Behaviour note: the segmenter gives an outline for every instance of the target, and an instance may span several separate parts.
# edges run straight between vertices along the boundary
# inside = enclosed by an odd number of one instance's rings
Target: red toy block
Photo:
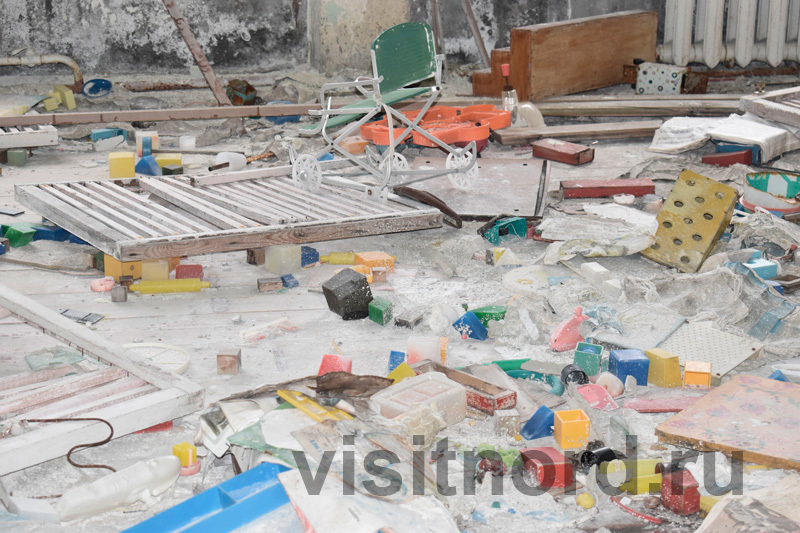
[[[688,470],[680,470],[662,475],[661,496],[663,505],[678,515],[688,515],[700,511],[700,496],[698,487],[698,483],[693,476]]]
[[[166,431],[173,429],[173,421],[167,421],[136,432],[134,433],[136,434],[153,433],[157,432]]]
[[[581,165],[593,161],[595,152],[593,148],[556,139],[551,139],[547,138],[532,143],[532,156],[540,158],[573,165]]]
[[[203,279],[203,269],[202,265],[180,264],[175,267],[175,279]]]
[[[535,476],[540,487],[550,488],[567,487],[573,485],[574,479],[573,466],[571,460],[567,458],[558,449],[551,447],[542,447],[540,448],[530,448],[521,450],[525,468]]]
[[[738,164],[751,165],[753,162],[753,151],[748,149],[746,150],[731,152],[724,152],[706,155],[701,158],[702,163],[724,167],[728,167],[738,163]]]
[[[565,180],[560,182],[560,193],[563,198],[593,198],[610,197],[619,194],[630,194],[638,197],[655,193],[655,186],[653,181],[649,179],[639,178],[635,179],[612,179],[608,180],[604,179],[593,180],[589,179],[571,180]]]
[[[351,373],[352,365],[352,358],[337,355],[325,354],[323,357],[318,373],[320,376],[330,372],[334,372],[341,371]]]

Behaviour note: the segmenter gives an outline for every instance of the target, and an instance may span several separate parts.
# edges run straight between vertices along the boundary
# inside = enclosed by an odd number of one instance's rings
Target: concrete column
[[[383,31],[399,23],[410,21],[410,0],[309,0],[307,10],[309,63],[316,68],[331,74],[344,67],[348,67],[371,72],[370,47],[373,40]]]

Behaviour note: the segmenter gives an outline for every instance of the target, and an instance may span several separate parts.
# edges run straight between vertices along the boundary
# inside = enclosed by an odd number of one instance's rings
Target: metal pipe
[[[44,54],[40,55],[29,55],[0,57],[0,66],[23,66],[32,67],[44,64],[54,64],[59,63],[68,66],[73,72],[75,83],[72,85],[66,85],[76,94],[80,94],[83,86],[83,76],[77,63],[71,58],[65,55],[55,54]]]

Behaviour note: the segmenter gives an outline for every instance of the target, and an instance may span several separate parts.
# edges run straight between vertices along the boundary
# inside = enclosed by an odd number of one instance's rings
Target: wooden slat
[[[280,166],[249,170],[201,176],[193,176],[190,178],[193,186],[198,187],[203,187],[218,184],[228,183],[273,177],[288,176],[292,174],[292,165]],[[355,164],[348,160],[343,159],[339,160],[325,161],[320,162],[320,167],[322,171],[352,167]]]
[[[329,212],[322,212],[318,211],[316,215],[311,207],[295,200],[288,194],[288,188],[286,188],[287,194],[277,195],[274,190],[267,190],[258,184],[270,182],[268,180],[253,181],[233,183],[226,185],[218,185],[217,187],[235,191],[240,194],[252,195],[265,201],[276,204],[282,211],[290,215],[294,221],[306,221],[314,219],[337,217],[337,215]]]
[[[26,413],[26,418],[52,418],[73,417],[80,413],[98,409],[129,398],[152,392],[158,389],[138,378],[126,377],[79,394],[30,411]]]
[[[153,212],[146,212],[133,205],[123,197],[113,195],[109,190],[93,182],[86,182],[81,184],[73,184],[73,188],[80,190],[85,189],[87,194],[91,193],[95,201],[103,203],[108,206],[112,206],[124,212],[128,217],[132,218],[148,227],[157,231],[158,235],[173,234],[180,233],[173,228],[165,225],[158,221],[158,217],[155,217]]]
[[[201,219],[225,228],[234,229],[255,226],[255,223],[245,218],[221,209],[217,205],[174,189],[155,179],[140,179],[139,183],[142,188],[178,206]]]
[[[207,189],[196,188],[174,179],[163,178],[162,182],[186,194],[208,202],[255,221],[267,225],[276,223],[276,217],[247,205],[244,205],[240,202],[231,201],[227,198]]]
[[[56,197],[66,203],[80,210],[106,225],[129,237],[138,238],[142,237],[142,235],[130,229],[124,225],[100,213],[98,210],[94,209],[64,192],[62,184],[53,184],[51,185],[44,185],[40,186],[42,190],[46,190],[51,195]]]
[[[336,217],[353,215],[353,209],[346,207],[332,199],[322,195],[311,195],[300,189],[289,185],[286,180],[278,182],[277,180],[259,180],[252,182],[247,182],[241,185],[257,191],[261,191],[265,194],[274,196],[279,192],[284,192],[285,200],[294,204],[307,205],[309,209],[322,214],[326,217],[334,216]]]
[[[35,406],[47,403],[56,399],[73,395],[79,392],[126,376],[128,374],[123,369],[117,368],[108,369],[70,377],[58,385],[26,392],[19,395],[0,400],[0,415],[5,415],[24,412]]]
[[[321,222],[310,222],[279,226],[266,226],[235,231],[231,230],[202,235],[194,235],[189,239],[154,239],[119,242],[120,258],[126,261],[242,250],[278,244],[299,244],[347,238],[436,228],[442,226],[442,215],[437,209],[420,209],[399,214],[367,216]]]
[[[110,227],[102,227],[101,223],[93,219],[78,209],[35,186],[29,186],[15,185],[15,199],[27,207],[51,221],[57,220],[57,224],[71,233],[77,235],[109,255],[114,255],[116,251],[115,242],[123,240],[128,240],[127,236]]]
[[[225,185],[219,185],[213,186],[213,191],[217,194],[223,195],[231,199],[243,201],[248,198],[250,202],[257,202],[264,206],[264,209],[268,209],[282,217],[280,223],[293,222],[310,219],[305,213],[291,208],[282,200],[276,200],[269,196],[260,194],[251,187],[249,182],[242,182]]]
[[[647,121],[639,121],[553,126],[537,129],[522,127],[515,127],[498,130],[492,133],[492,138],[504,145],[512,145],[525,144],[543,138],[556,138],[564,140],[576,141],[592,139],[613,139],[651,137],[663,122],[659,120],[649,120]]]
[[[23,373],[0,377],[0,391],[3,391],[32,384],[44,382],[48,380],[60,377],[75,371],[74,368],[68,365],[61,365],[36,371]]]
[[[112,182],[103,181],[98,183],[103,187],[108,189],[112,194],[124,196],[132,203],[136,204],[147,213],[151,213],[156,218],[163,221],[168,221],[177,227],[180,232],[188,233],[212,231],[218,227],[193,220],[163,206],[154,202],[148,202],[140,196],[129,191],[123,186],[116,185]]]
[[[60,184],[56,183],[51,185],[57,190],[69,196],[74,200],[96,210],[117,223],[123,228],[130,228],[141,236],[157,236],[162,233],[158,231],[154,231],[151,227],[129,217],[125,214],[124,209],[119,206],[110,207],[105,199],[96,195],[78,183]]]

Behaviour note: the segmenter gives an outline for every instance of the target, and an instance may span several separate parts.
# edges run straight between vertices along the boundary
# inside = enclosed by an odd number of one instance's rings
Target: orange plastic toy
[[[430,134],[446,144],[468,143],[472,141],[483,141],[487,140],[492,130],[502,129],[511,125],[511,115],[509,111],[499,110],[491,104],[485,104],[459,108],[444,106],[437,106],[431,107],[418,124]],[[388,146],[390,141],[388,121],[385,117],[383,120],[369,123],[361,126],[361,136],[377,145]],[[404,141],[411,137],[411,141],[419,146],[436,147],[434,143],[417,132],[405,136]],[[393,130],[394,138],[398,139],[407,126],[395,122]],[[420,111],[410,111],[402,114],[412,121],[415,120]]]

